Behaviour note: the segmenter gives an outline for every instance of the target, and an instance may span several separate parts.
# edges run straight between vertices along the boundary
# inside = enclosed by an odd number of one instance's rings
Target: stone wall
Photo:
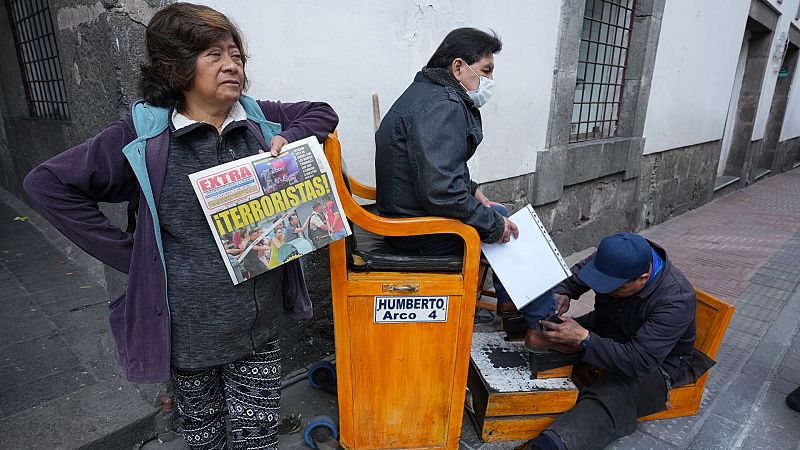
[[[558,201],[536,207],[537,213],[562,254],[568,255],[596,245],[605,236],[620,231],[634,230],[639,208],[637,201],[637,179],[626,180],[618,173],[567,187],[563,191],[562,198]]]
[[[682,214],[703,204],[711,201],[721,141],[714,141],[700,144],[643,156],[638,202],[641,206],[641,215],[637,221],[636,228],[645,228],[665,221],[672,217]]]
[[[647,155],[631,155],[627,152],[640,152],[639,140],[623,139],[609,140],[576,146],[566,150],[562,168],[563,178],[558,200],[537,204],[533,199],[537,198],[535,177],[552,177],[552,173],[538,173],[481,185],[481,189],[490,199],[506,204],[513,212],[528,204],[532,204],[562,253],[567,255],[596,245],[601,237],[620,231],[640,230],[665,221],[712,200],[715,174],[719,156],[720,140]],[[620,151],[626,141],[631,146],[627,151]],[[639,164],[636,169],[629,166],[632,160]]]
[[[777,154],[778,156],[776,163],[780,165],[782,171],[791,170],[796,164],[800,163],[800,137],[799,137],[780,142],[779,141]]]

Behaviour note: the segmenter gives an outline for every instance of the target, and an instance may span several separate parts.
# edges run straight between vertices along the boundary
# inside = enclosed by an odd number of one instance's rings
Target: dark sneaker
[[[505,341],[519,341],[524,340],[528,329],[528,324],[524,317],[519,314],[508,316],[502,318],[503,329],[506,333]]]
[[[498,301],[496,305],[496,312],[499,317],[505,317],[520,314],[513,302],[509,301],[505,302],[500,302]]]
[[[542,447],[539,446],[534,443],[534,440],[531,440],[527,442],[519,445],[512,450],[542,450]]]
[[[795,411],[800,412],[800,386],[793,391],[786,397],[786,403],[791,409]]]

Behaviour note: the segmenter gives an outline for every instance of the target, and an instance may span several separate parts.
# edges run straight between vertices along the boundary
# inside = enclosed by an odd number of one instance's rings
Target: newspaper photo
[[[313,136],[299,141],[285,145],[277,157],[264,153],[223,164],[189,175],[193,187],[202,207],[223,260],[235,285],[351,234],[331,175],[331,171],[320,144]]]

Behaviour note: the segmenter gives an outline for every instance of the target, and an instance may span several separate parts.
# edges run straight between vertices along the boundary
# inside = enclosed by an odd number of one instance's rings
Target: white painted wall
[[[781,42],[785,42],[788,36],[789,25],[793,22],[798,10],[798,0],[784,0],[781,4],[774,0],[768,0],[780,13],[776,27],[772,35],[772,40],[770,50],[770,57],[765,68],[765,72],[753,131],[752,140],[758,140],[763,138],[765,132],[777,79],[778,72],[781,65],[780,54]],[[787,105],[787,114],[791,106]]]
[[[719,139],[722,138],[737,62],[749,9],[750,0],[670,0],[666,4],[660,34],[644,131],[645,141],[645,154],[653,153]]]
[[[792,79],[784,121],[780,136],[780,141],[792,139],[800,136],[800,74],[796,72],[791,73]],[[800,69],[800,63],[797,68]]]
[[[474,178],[480,182],[506,178],[535,171],[536,151],[544,149],[551,94],[554,62],[561,1],[534,2],[517,0],[495,4],[477,0],[448,1],[444,0],[377,0],[373,1],[343,0],[328,2],[305,0],[243,1],[201,0],[199,2],[220,10],[235,21],[244,34],[250,57],[246,71],[252,83],[249,94],[255,97],[288,101],[322,100],[331,104],[340,116],[339,132],[349,170],[359,179],[371,183],[374,179],[374,132],[371,97],[374,92],[379,94],[383,114],[407,86],[447,33],[454,28],[468,26],[497,31],[503,39],[504,49],[496,58],[494,98],[482,108],[485,138],[471,166]]]
[[[780,141],[784,141],[792,138],[800,137],[800,74],[797,73],[797,69],[800,69],[800,63],[794,73],[790,74],[792,81],[790,89],[786,112],[780,137]],[[796,26],[800,26],[800,20],[793,20],[792,23]],[[800,9],[800,1],[795,1],[795,7]],[[797,9],[795,9],[792,18],[798,14]],[[792,14],[791,8],[785,13]]]

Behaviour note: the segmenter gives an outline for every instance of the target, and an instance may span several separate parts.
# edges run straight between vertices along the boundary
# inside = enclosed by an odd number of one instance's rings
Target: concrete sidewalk
[[[32,220],[13,220],[27,218],[31,212],[13,208],[0,201],[0,356],[0,440],[3,448],[20,449],[91,448],[111,448],[134,440],[150,432],[155,408],[135,386],[121,378],[112,337],[108,325],[106,292],[99,279],[83,267],[71,261],[32,224]]]
[[[611,445],[615,449],[651,448],[656,449],[800,448],[800,415],[786,408],[783,397],[800,383],[800,350],[797,346],[800,311],[800,169],[766,179],[642,233],[666,247],[673,261],[697,286],[736,305],[736,311],[707,384],[699,416],[642,423],[639,431]],[[120,379],[106,318],[106,302],[101,285],[86,270],[64,258],[31,223],[11,220],[20,213],[0,201],[0,437],[4,448],[130,448],[131,438],[148,436],[155,408],[136,387]],[[299,414],[305,423],[316,414],[336,414],[335,398],[299,382],[283,390],[283,414]],[[465,418],[462,436],[462,449],[507,449],[514,443],[481,444],[470,421]],[[143,446],[147,449],[186,449],[185,443],[178,440],[163,444],[151,440]],[[303,448],[301,432],[281,438],[281,448]],[[591,298],[575,303],[572,313],[591,308]]]

